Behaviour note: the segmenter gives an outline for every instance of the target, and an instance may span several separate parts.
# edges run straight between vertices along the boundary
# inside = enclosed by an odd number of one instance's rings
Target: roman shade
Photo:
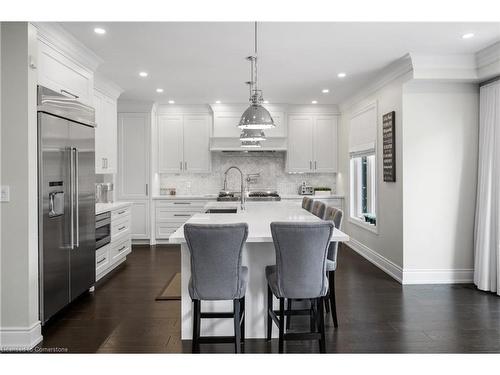
[[[371,104],[354,113],[351,118],[350,122],[349,139],[349,153],[351,157],[364,156],[375,152],[377,128],[377,112],[376,103],[371,103]]]

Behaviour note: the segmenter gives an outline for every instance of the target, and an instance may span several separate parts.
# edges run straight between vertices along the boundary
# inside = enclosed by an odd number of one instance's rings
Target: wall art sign
[[[383,115],[383,178],[384,182],[396,182],[396,160],[395,137],[395,111],[393,111]]]

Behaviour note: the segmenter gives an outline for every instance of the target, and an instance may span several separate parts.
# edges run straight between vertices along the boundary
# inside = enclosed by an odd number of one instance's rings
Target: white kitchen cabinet
[[[288,136],[287,169],[288,172],[316,173],[331,173],[337,171],[337,117],[328,115],[290,115],[288,119]]]
[[[210,134],[210,115],[158,115],[158,173],[206,173],[210,172],[210,154],[209,150]]]
[[[53,90],[69,97],[74,98],[83,103],[92,106],[93,104],[93,95],[94,83],[93,72],[85,68],[74,60],[69,58],[61,52],[49,44],[43,39],[39,39],[38,48],[38,83]]]
[[[155,224],[156,230],[155,234],[157,240],[165,240],[195,214],[202,212],[207,202],[206,200],[190,200],[177,199],[173,200],[155,200]]]
[[[95,165],[96,173],[101,174],[113,174],[117,172],[117,108],[116,99],[110,97],[98,90],[94,90],[94,104],[96,120],[95,137]]]
[[[150,226],[149,201],[136,201],[132,202],[131,213],[131,233],[132,239],[137,240],[144,240],[150,238]]]

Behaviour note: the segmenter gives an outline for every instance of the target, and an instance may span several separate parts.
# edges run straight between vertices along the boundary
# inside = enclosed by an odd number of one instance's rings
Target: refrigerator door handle
[[[74,249],[74,158],[73,149],[71,148],[69,149],[70,153],[70,164],[69,162],[70,172],[69,174],[70,178],[70,195],[69,193],[70,199],[70,249]]]
[[[74,246],[79,247],[80,232],[79,221],[79,152],[77,148],[74,148],[75,158],[74,157],[75,167],[75,199],[76,215],[75,213],[76,219],[76,237],[75,235],[76,242]]]

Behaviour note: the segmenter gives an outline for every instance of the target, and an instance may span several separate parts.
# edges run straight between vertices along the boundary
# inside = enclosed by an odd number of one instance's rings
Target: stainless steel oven
[[[106,212],[96,215],[95,220],[96,250],[104,246],[110,242],[111,238],[111,212]]]

